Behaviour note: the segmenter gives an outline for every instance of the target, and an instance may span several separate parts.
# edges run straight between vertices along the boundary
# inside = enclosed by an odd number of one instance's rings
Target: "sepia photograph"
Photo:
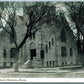
[[[84,78],[84,2],[82,1],[24,1],[20,2],[20,1],[15,2],[7,1],[1,1],[0,4],[0,78]]]

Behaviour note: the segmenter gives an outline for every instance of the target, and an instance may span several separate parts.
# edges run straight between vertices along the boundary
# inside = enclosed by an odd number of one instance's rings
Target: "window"
[[[73,56],[73,52],[71,47],[70,50],[70,56]]]
[[[64,65],[64,62],[62,62],[62,65]]]
[[[13,62],[11,62],[10,64],[11,68],[13,66]]]
[[[10,52],[10,56],[11,58],[15,58],[16,54],[16,48],[11,48]]]
[[[6,67],[6,63],[4,61],[3,66]]]
[[[73,62],[70,63],[73,64]]]
[[[54,65],[54,60],[53,62],[53,67]]]
[[[48,65],[48,60],[47,62],[47,67]]]
[[[52,45],[54,45],[54,41],[52,37]]]
[[[65,62],[65,65],[67,65],[67,62]]]
[[[30,52],[31,56],[31,60],[34,58],[32,57],[36,57],[36,49],[31,49]]]
[[[51,65],[51,60],[50,62],[50,67]]]
[[[67,56],[67,54],[66,47],[61,47],[61,56],[63,57]]]
[[[49,40],[49,49],[51,49],[51,42]]]
[[[41,59],[44,59],[44,50],[42,50],[40,51]]]
[[[46,53],[48,53],[48,46],[46,44]]]
[[[6,49],[4,49],[3,52],[3,57],[6,58]]]
[[[63,28],[61,32],[61,37],[60,35],[61,42],[66,42],[66,34],[64,28]]]

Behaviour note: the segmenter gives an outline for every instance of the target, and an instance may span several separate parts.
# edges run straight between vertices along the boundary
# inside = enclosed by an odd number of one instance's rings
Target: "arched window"
[[[46,44],[46,53],[48,53],[48,46]]]
[[[64,29],[64,27],[61,32],[61,34],[60,38],[61,42],[66,42],[66,33]]]
[[[49,40],[49,49],[51,49],[51,42]]]

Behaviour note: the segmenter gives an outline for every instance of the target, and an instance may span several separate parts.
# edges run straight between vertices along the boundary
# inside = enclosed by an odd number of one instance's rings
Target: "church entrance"
[[[44,50],[41,50],[40,53],[41,59],[44,59]]]
[[[40,54],[42,61],[42,65],[44,68],[43,60],[44,62],[44,50],[42,50],[41,49]]]
[[[36,57],[36,49],[30,49],[30,52],[31,60],[33,60],[33,57]]]

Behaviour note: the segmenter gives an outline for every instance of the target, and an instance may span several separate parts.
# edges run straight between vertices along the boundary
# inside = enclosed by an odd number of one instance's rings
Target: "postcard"
[[[19,82],[17,81],[24,82],[29,82],[27,81],[34,82],[44,82],[51,82],[55,81],[60,82],[60,79],[65,82],[70,81],[79,81],[84,82],[83,79],[79,79],[79,80],[73,78],[84,78],[84,28],[84,2],[82,1],[0,1],[0,80],[1,82],[5,81],[12,82],[12,81]]]

